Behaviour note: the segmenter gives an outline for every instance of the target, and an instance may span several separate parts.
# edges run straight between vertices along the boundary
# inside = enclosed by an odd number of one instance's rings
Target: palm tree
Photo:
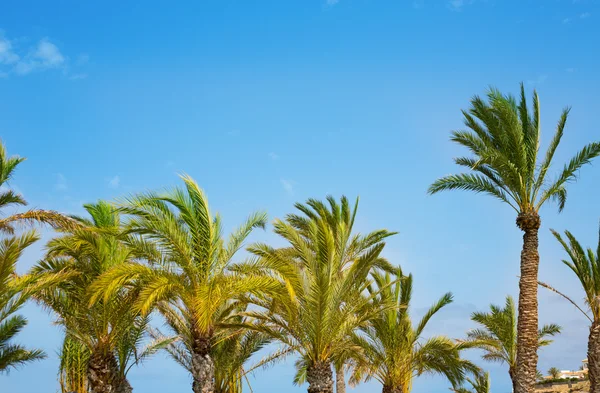
[[[61,389],[61,393],[88,393],[88,388],[87,375],[90,353],[89,349],[74,337],[67,335],[63,341],[63,345],[59,354],[60,363],[59,370],[59,381]]]
[[[429,309],[418,323],[413,324],[410,315],[410,303],[412,295],[412,275],[406,276],[394,284],[389,274],[374,273],[373,277],[380,290],[374,303],[386,304],[393,303],[396,307],[386,309],[373,318],[368,325],[362,328],[362,334],[355,336],[355,341],[362,350],[358,354],[352,378],[353,383],[374,378],[383,385],[382,393],[410,393],[413,379],[424,374],[440,374],[445,376],[454,388],[462,383],[466,372],[478,371],[477,367],[460,357],[461,350],[467,347],[444,336],[436,336],[424,339],[423,332],[431,318],[440,310],[452,302],[452,293],[446,293]]]
[[[33,209],[28,211],[7,216],[0,218],[0,233],[10,234],[14,234],[16,224],[45,223],[50,225],[56,229],[73,228],[78,224],[69,218],[54,211]],[[26,159],[18,156],[8,156],[4,145],[0,139],[0,188],[10,182],[18,165]],[[23,197],[14,191],[9,189],[2,189],[0,192],[0,210],[15,206],[24,206],[28,204]]]
[[[522,83],[520,103],[512,96],[502,95],[498,90],[490,89],[487,103],[477,95],[471,102],[471,109],[463,112],[465,124],[471,131],[454,131],[451,139],[469,150],[475,157],[463,157],[455,159],[455,163],[474,172],[447,176],[439,179],[430,186],[429,193],[458,189],[491,195],[513,208],[517,214],[516,225],[524,232],[521,256],[521,266],[519,300],[518,339],[516,378],[516,393],[530,393],[534,388],[537,363],[538,309],[537,296],[537,282],[539,261],[538,246],[538,233],[541,222],[539,210],[547,200],[558,201],[559,211],[564,208],[567,195],[567,184],[576,178],[579,169],[600,154],[600,143],[591,143],[577,153],[554,180],[548,182],[546,176],[557,148],[562,138],[569,111],[568,107],[563,111],[555,133],[543,159],[539,162],[538,157],[541,130],[539,98],[534,90],[532,114],[528,108]]]
[[[466,341],[479,348],[485,351],[483,359],[487,361],[506,363],[508,366],[508,372],[515,392],[516,386],[517,350],[518,346],[517,341],[517,313],[513,298],[511,296],[507,296],[504,308],[494,305],[490,305],[490,312],[476,312],[471,315],[471,319],[481,325],[483,328],[474,329],[468,332]],[[561,329],[558,325],[550,324],[542,327],[538,332],[538,347],[547,346],[553,342],[547,338],[560,333]]]
[[[289,244],[285,247],[277,249],[265,244],[255,244],[248,249],[259,259],[244,266],[247,271],[264,271],[279,279],[279,286],[276,293],[269,297],[252,299],[259,309],[247,311],[244,315],[256,322],[247,326],[265,334],[283,345],[283,350],[293,352],[299,356],[295,383],[309,382],[308,393],[333,393],[333,379],[332,364],[342,364],[358,347],[349,338],[359,328],[364,326],[380,311],[371,301],[375,294],[368,296],[365,291],[370,286],[369,274],[376,268],[395,270],[380,254],[384,247],[384,239],[394,234],[386,230],[378,230],[365,235],[352,233],[359,200],[352,208],[344,196],[339,203],[332,197],[328,197],[328,204],[310,198],[306,204],[294,205],[302,214],[289,214],[285,220],[274,220],[274,231]]]
[[[70,358],[72,354],[79,356],[81,350],[86,356],[87,385],[92,393],[123,393],[133,391],[126,377],[131,366],[153,353],[165,343],[155,343],[142,351],[141,346],[149,320],[133,308],[135,298],[133,294],[120,290],[90,306],[87,301],[92,283],[103,273],[114,267],[130,263],[138,258],[138,254],[125,243],[135,241],[134,237],[121,235],[120,216],[112,206],[105,202],[83,205],[91,219],[79,217],[74,218],[80,225],[78,229],[65,232],[61,236],[49,241],[47,256],[32,269],[29,276],[33,281],[43,282],[54,275],[63,275],[63,280],[39,290],[36,284],[31,284],[35,299],[57,315],[59,324],[65,328],[66,334],[62,356],[61,371],[67,381],[74,379],[77,386],[81,383],[71,375],[78,375],[78,370],[68,369],[67,365],[80,366],[79,360]],[[70,346],[74,346],[75,351],[70,351]]]
[[[467,382],[471,385],[472,389],[467,389],[463,387],[455,389],[451,389],[456,393],[490,393],[491,391],[489,371],[484,373],[475,373],[474,377],[473,379],[467,378]]]
[[[7,372],[11,369],[32,361],[42,359],[46,356],[41,350],[31,350],[12,342],[15,336],[24,328],[27,323],[26,319],[19,315],[14,315],[27,300],[28,295],[22,291],[27,286],[27,281],[16,275],[16,263],[26,248],[39,239],[38,235],[33,230],[18,236],[6,238],[0,241],[0,374]]]
[[[561,374],[560,370],[559,369],[555,367],[551,367],[548,371],[548,374],[554,379],[559,379]]]
[[[600,302],[597,300],[600,299],[600,236],[596,252],[591,248],[585,250],[580,243],[569,231],[565,231],[565,235],[568,240],[568,244],[557,231],[552,230],[553,234],[563,247],[570,259],[562,262],[573,271],[580,281],[585,294],[585,300],[592,314],[592,319],[584,312],[587,318],[590,319],[591,323],[588,341],[588,374],[590,382],[590,392],[595,393],[600,393]]]
[[[215,374],[214,393],[242,393],[243,383],[247,373],[251,371],[244,366],[252,356],[269,343],[269,338],[262,333],[239,329],[223,329],[223,334],[215,342],[210,353],[214,362]],[[180,313],[162,310],[168,314],[170,318],[176,318],[178,322],[170,324],[178,329],[174,332],[176,337],[165,349],[173,359],[193,375],[192,361],[193,357],[193,341],[191,337],[192,328],[187,320],[181,317]],[[239,315],[247,306],[240,304],[237,308],[222,310],[231,314],[230,322],[238,324],[243,322],[243,318]],[[158,330],[152,330],[151,335],[158,340],[162,340],[166,337]],[[265,366],[275,359],[271,359],[262,362],[253,368]]]
[[[162,313],[170,327],[191,353],[190,369],[193,380],[192,388],[195,393],[215,393],[215,371],[214,348],[216,344],[228,330],[227,324],[232,315],[226,311],[237,308],[242,297],[252,293],[258,296],[278,283],[272,278],[252,273],[242,274],[236,271],[232,259],[253,229],[266,225],[266,213],[252,214],[244,224],[230,235],[227,241],[223,238],[220,217],[211,214],[206,196],[193,179],[187,176],[182,176],[186,188],[177,188],[163,194],[151,193],[131,197],[126,200],[121,210],[130,215],[129,232],[140,235],[136,246],[149,264],[130,263],[117,266],[95,283],[95,299],[110,297],[113,292],[128,288],[137,293],[137,309],[146,315],[155,309]],[[181,326],[181,321],[185,321],[185,326]]]

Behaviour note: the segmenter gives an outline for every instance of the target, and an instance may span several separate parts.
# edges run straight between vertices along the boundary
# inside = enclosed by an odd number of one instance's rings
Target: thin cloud
[[[274,161],[275,161],[279,159],[280,157],[276,153],[272,152],[271,152],[267,155]]]
[[[294,182],[286,179],[281,178],[283,179],[280,179],[282,185],[284,189],[289,195],[293,195],[294,193]]]
[[[571,67],[570,68],[566,68],[565,71],[568,73],[572,73],[576,71],[576,69]]]
[[[4,35],[0,29],[0,77],[7,77],[12,74],[20,76],[28,75],[33,73],[51,70],[58,70],[71,80],[84,79],[88,75],[82,72],[71,74],[70,70],[69,57],[64,54],[57,45],[48,38],[43,38],[38,41],[33,46],[25,47],[19,47],[14,44],[14,41]],[[89,57],[86,53],[78,56],[74,64],[75,67],[81,67],[89,61]]]
[[[68,186],[66,178],[62,173],[57,173],[56,176],[56,181],[54,185],[55,190],[60,191],[66,191],[68,188]]]
[[[580,19],[585,19],[590,17],[591,15],[591,13],[587,12],[580,14]]]
[[[117,175],[109,179],[108,180],[108,184],[109,188],[115,189],[119,187],[120,185],[120,177]]]
[[[530,85],[538,85],[542,84],[548,79],[548,75],[546,74],[541,74],[535,79],[529,80],[526,82]]]
[[[339,0],[326,0],[326,5],[331,6],[333,6],[339,3]]]
[[[453,10],[458,11],[462,10],[464,6],[472,4],[476,1],[474,0],[452,0],[448,1],[448,7]]]

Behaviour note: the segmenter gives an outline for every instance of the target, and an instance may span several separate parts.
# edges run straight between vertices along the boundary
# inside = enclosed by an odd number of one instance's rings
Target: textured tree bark
[[[336,393],[346,393],[346,386],[343,366],[336,368],[336,374],[335,378],[336,388]]]
[[[512,386],[512,391],[513,393],[516,392],[516,379],[515,370],[513,366],[509,367],[509,375],[511,380]],[[537,372],[536,373],[537,375]]]
[[[210,354],[211,344],[211,339],[206,337],[200,337],[195,340],[193,349],[192,360],[192,371],[193,383],[192,388],[194,393],[214,393],[215,389],[215,382],[214,378],[215,374],[215,367],[214,362]]]
[[[401,387],[389,385],[383,385],[382,392],[383,393],[403,393],[403,391]]]
[[[590,382],[590,393],[600,393],[600,321],[594,321],[590,328],[588,343],[588,375]]]
[[[516,222],[518,227],[524,232],[523,239],[523,247],[521,255],[521,274],[519,284],[519,295],[517,337],[517,360],[515,393],[534,393],[538,358],[537,352],[538,342],[538,310],[537,287],[539,261],[538,244],[538,233],[541,222],[539,215],[535,212],[519,213]]]
[[[320,362],[312,364],[308,367],[307,372],[307,380],[309,384],[308,393],[333,393],[333,375],[331,367],[329,363]]]
[[[102,352],[96,352],[91,355],[88,364],[88,382],[91,393],[131,393],[133,390],[127,379],[119,377],[119,369],[117,361],[113,354],[106,354]]]

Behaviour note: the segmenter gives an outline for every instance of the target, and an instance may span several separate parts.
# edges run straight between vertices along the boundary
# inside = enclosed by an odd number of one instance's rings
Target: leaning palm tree
[[[591,248],[585,250],[580,243],[569,231],[565,231],[565,235],[568,241],[565,241],[558,232],[552,230],[553,234],[563,247],[570,259],[562,262],[571,269],[579,279],[585,294],[585,301],[591,311],[592,319],[584,311],[584,315],[591,321],[588,343],[588,372],[590,383],[590,392],[595,393],[600,393],[600,280],[600,237],[599,239],[598,246],[595,251]]]
[[[472,389],[468,389],[463,387],[455,389],[450,389],[456,393],[491,393],[491,388],[489,372],[483,373],[475,373],[474,377],[473,379],[467,378],[467,382],[471,385]]]
[[[344,196],[340,202],[329,196],[328,204],[311,199],[305,204],[294,205],[303,214],[289,214],[285,220],[274,220],[274,231],[288,243],[284,248],[274,248],[265,244],[254,244],[248,250],[257,256],[257,260],[245,266],[246,271],[264,271],[279,279],[279,286],[273,296],[253,299],[258,309],[247,311],[244,316],[255,321],[247,326],[267,335],[283,345],[282,350],[298,354],[296,383],[308,382],[308,393],[333,393],[333,379],[332,364],[340,364],[359,348],[349,339],[358,328],[363,327],[380,311],[371,300],[375,295],[367,295],[366,290],[370,284],[369,275],[375,268],[394,270],[380,254],[384,247],[384,239],[394,234],[386,230],[378,230],[365,235],[354,233],[353,228],[359,200],[352,208]]]
[[[518,346],[517,341],[517,313],[512,296],[507,296],[504,308],[494,305],[490,305],[490,312],[475,312],[471,315],[471,319],[482,326],[482,328],[474,329],[468,332],[466,341],[476,347],[484,350],[483,359],[488,361],[504,363],[508,365],[508,372],[515,392],[516,386],[517,350]],[[560,333],[561,329],[558,325],[550,324],[542,327],[538,332],[538,347],[547,346],[553,342],[548,337],[553,336]]]
[[[40,350],[26,348],[13,342],[14,337],[24,328],[27,323],[26,319],[19,315],[14,315],[27,300],[28,296],[24,291],[28,281],[16,275],[16,264],[25,249],[40,238],[35,232],[31,231],[18,236],[6,238],[0,241],[0,374],[8,372],[11,368],[15,368],[26,363],[44,358],[45,354]]]
[[[136,308],[145,315],[156,309],[165,317],[168,324],[191,353],[189,368],[193,381],[192,388],[195,393],[215,393],[215,346],[223,334],[232,315],[224,311],[239,307],[239,299],[249,294],[259,295],[275,285],[276,281],[268,276],[250,273],[242,274],[236,272],[233,258],[253,229],[266,225],[266,213],[254,213],[239,229],[232,233],[227,241],[223,237],[220,217],[211,214],[206,196],[193,179],[183,175],[185,189],[177,188],[162,194],[152,193],[132,196],[125,201],[120,210],[130,215],[129,231],[140,236],[137,247],[149,264],[131,263],[117,266],[95,283],[95,299],[107,298],[126,287],[137,294]],[[180,326],[183,320],[186,326]]]
[[[78,370],[68,369],[67,366],[80,367],[80,361],[69,358],[71,354],[79,355],[78,351],[84,351],[86,359],[87,387],[93,393],[123,393],[133,391],[126,377],[131,366],[152,353],[164,343],[156,343],[142,351],[141,346],[149,320],[133,308],[134,294],[118,290],[110,297],[97,302],[91,307],[88,302],[91,285],[101,274],[114,267],[132,262],[139,257],[135,250],[126,244],[136,239],[121,234],[120,216],[112,206],[105,202],[83,205],[91,218],[75,218],[80,225],[77,229],[64,232],[62,236],[49,240],[47,256],[30,271],[29,278],[34,282],[31,286],[35,299],[57,316],[57,323],[66,330],[65,345],[72,345],[76,351],[64,352],[69,346],[63,348],[61,370],[67,380],[73,375],[78,375]],[[42,289],[37,289],[37,282],[43,282],[55,275],[62,275],[64,279]]]
[[[538,310],[537,283],[539,261],[538,246],[538,232],[541,222],[539,211],[542,205],[549,200],[558,201],[559,211],[564,208],[567,195],[567,184],[576,179],[579,169],[600,154],[600,143],[591,143],[577,153],[554,180],[548,182],[547,174],[556,150],[562,138],[569,111],[568,107],[563,111],[555,133],[543,159],[538,159],[541,132],[540,107],[537,92],[533,96],[533,114],[528,108],[522,83],[519,103],[513,96],[504,96],[497,90],[491,89],[488,94],[488,103],[479,97],[472,98],[470,111],[463,111],[466,125],[471,131],[454,131],[451,140],[469,149],[474,157],[463,157],[455,159],[455,163],[474,172],[448,176],[438,179],[428,188],[431,194],[446,190],[464,190],[491,195],[513,208],[517,215],[516,225],[524,232],[520,276],[517,365],[516,372],[516,393],[530,393],[534,388],[537,363]]]
[[[378,287],[382,288],[374,302],[383,304],[392,303],[397,307],[382,311],[366,326],[362,328],[362,334],[355,336],[356,343],[363,350],[357,353],[352,381],[354,383],[373,378],[382,384],[382,393],[410,393],[413,379],[424,374],[439,374],[445,376],[455,389],[463,382],[466,373],[479,371],[476,366],[460,357],[460,352],[468,346],[454,341],[444,336],[436,336],[424,339],[423,332],[431,318],[440,310],[452,302],[452,293],[446,293],[429,309],[418,323],[413,324],[410,315],[410,303],[412,295],[412,274],[393,284],[390,274],[375,273],[373,276]]]
[[[55,211],[33,209],[28,211],[0,217],[0,232],[7,234],[14,234],[16,224],[44,223],[48,224],[55,228],[71,228],[77,225],[75,221]],[[25,158],[17,156],[8,156],[4,144],[0,140],[0,187],[9,183],[13,176],[16,168]],[[10,207],[24,206],[28,204],[23,197],[13,190],[8,189],[0,191],[0,211]]]

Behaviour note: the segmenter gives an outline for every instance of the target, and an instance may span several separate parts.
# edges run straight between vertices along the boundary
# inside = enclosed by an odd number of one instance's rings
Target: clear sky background
[[[207,192],[213,208],[221,213],[228,231],[254,210],[266,209],[271,219],[290,213],[294,202],[330,194],[362,198],[357,225],[362,232],[384,227],[401,232],[388,242],[384,255],[415,276],[414,315],[418,315],[445,292],[452,291],[456,301],[431,321],[428,334],[443,333],[459,339],[472,326],[469,313],[502,303],[507,294],[516,295],[521,238],[512,209],[490,198],[458,192],[427,196],[427,186],[438,177],[457,171],[451,158],[465,152],[448,142],[450,131],[462,127],[460,108],[467,108],[470,97],[491,85],[517,94],[519,81],[541,93],[544,148],[565,105],[574,107],[556,161],[560,165],[587,142],[600,139],[597,116],[600,105],[599,1],[587,0],[361,0],[61,1],[4,0],[0,6],[0,134],[10,153],[27,157],[12,183],[35,207],[80,214],[82,203],[178,184],[177,173],[190,173]],[[542,211],[540,278],[580,300],[583,295],[574,276],[560,263],[563,253],[548,231],[570,229],[584,244],[594,246],[598,240],[600,161],[581,170],[581,180],[571,185],[566,209],[560,216],[551,204]],[[57,356],[62,334],[46,312],[31,304],[23,310],[30,323],[18,340],[47,350],[50,358],[0,377],[0,391],[12,393],[57,392]],[[540,321],[560,323],[565,330],[552,346],[540,352],[540,368],[577,369],[586,355],[587,321],[560,298],[540,290]],[[130,372],[131,384],[140,393],[191,392],[191,380],[177,364],[160,355]],[[250,377],[255,392],[302,392],[307,388],[292,386],[293,360]],[[478,362],[492,373],[493,392],[511,392],[506,367]],[[448,385],[442,378],[423,377],[415,382],[414,393],[446,392]],[[20,272],[29,269],[43,253],[41,242],[20,261]],[[253,234],[252,240],[277,241],[269,230]],[[356,393],[376,392],[381,388],[375,383],[357,386]]]

